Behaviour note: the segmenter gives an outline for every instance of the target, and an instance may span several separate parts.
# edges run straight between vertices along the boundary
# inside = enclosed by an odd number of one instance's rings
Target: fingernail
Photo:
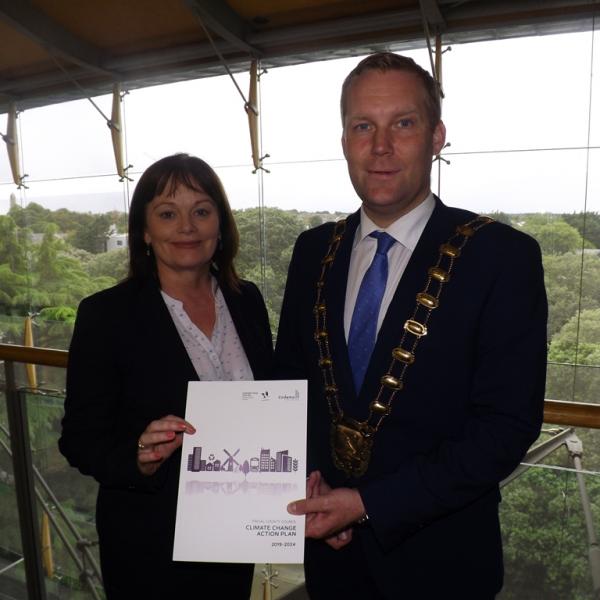
[[[287,511],[291,514],[295,514],[296,508],[296,503],[293,503],[293,502],[287,505]]]
[[[348,536],[349,535],[345,532],[341,532],[338,536],[339,540],[344,541],[346,541]]]

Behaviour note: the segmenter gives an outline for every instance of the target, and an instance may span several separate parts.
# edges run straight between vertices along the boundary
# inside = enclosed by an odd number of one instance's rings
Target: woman
[[[100,482],[96,515],[102,571],[108,599],[132,598],[205,597],[249,598],[253,565],[240,565],[173,562],[172,554],[182,435],[196,432],[194,425],[183,420],[188,380],[218,380],[267,379],[272,359],[272,339],[265,305],[256,285],[239,279],[232,264],[238,248],[238,233],[222,185],[213,170],[202,160],[181,153],[158,161],[145,171],[135,189],[129,215],[130,269],[126,281],[81,301],[70,348],[65,407],[60,449],[71,464]],[[211,544],[211,539],[199,539],[198,544]]]

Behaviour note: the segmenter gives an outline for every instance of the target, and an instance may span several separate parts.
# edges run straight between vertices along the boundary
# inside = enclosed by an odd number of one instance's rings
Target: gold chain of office
[[[424,290],[416,294],[416,306],[411,316],[404,324],[400,343],[391,351],[391,363],[386,373],[381,377],[379,391],[369,405],[369,413],[366,420],[359,421],[345,415],[340,405],[339,390],[335,380],[327,326],[327,307],[323,296],[327,274],[331,268],[346,228],[345,218],[336,222],[327,252],[322,260],[321,274],[317,283],[316,301],[314,306],[315,326],[314,337],[317,343],[319,354],[319,366],[322,372],[324,391],[332,421],[330,435],[331,450],[335,467],[351,477],[360,477],[367,471],[375,434],[391,411],[396,394],[403,388],[406,371],[415,361],[415,352],[421,338],[428,334],[428,324],[432,311],[439,307],[441,292],[450,279],[451,273],[456,262],[468,241],[479,229],[494,221],[490,217],[479,216],[458,227],[448,241],[439,247],[439,255],[436,264],[428,269]]]

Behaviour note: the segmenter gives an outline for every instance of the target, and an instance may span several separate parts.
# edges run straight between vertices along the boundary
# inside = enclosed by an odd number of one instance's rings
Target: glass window
[[[125,111],[128,159],[137,172],[141,172],[157,159],[178,152],[186,152],[200,157],[213,166],[251,165],[251,156],[248,121],[244,108],[244,102],[228,76],[221,76],[131,91],[126,98]],[[245,96],[248,94],[249,75],[243,73],[234,75]]]
[[[116,173],[111,136],[110,131],[103,116],[96,110],[88,100],[80,100],[71,102],[27,110],[19,115],[23,161],[23,171],[29,175],[26,182],[33,190],[34,180],[50,180]],[[110,119],[112,96],[93,98],[106,117]]]
[[[532,37],[452,46],[452,51],[444,54],[443,78],[445,95],[443,111],[453,152],[586,146],[587,140],[591,51],[591,34],[581,33]]]

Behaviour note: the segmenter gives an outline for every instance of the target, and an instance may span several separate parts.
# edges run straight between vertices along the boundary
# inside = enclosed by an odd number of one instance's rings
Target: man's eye
[[[399,127],[402,128],[406,128],[411,127],[414,123],[413,119],[408,118],[404,118],[406,119],[400,119],[398,122]]]
[[[371,128],[370,127],[369,123],[359,123],[354,126],[354,130],[359,131],[367,131]]]

